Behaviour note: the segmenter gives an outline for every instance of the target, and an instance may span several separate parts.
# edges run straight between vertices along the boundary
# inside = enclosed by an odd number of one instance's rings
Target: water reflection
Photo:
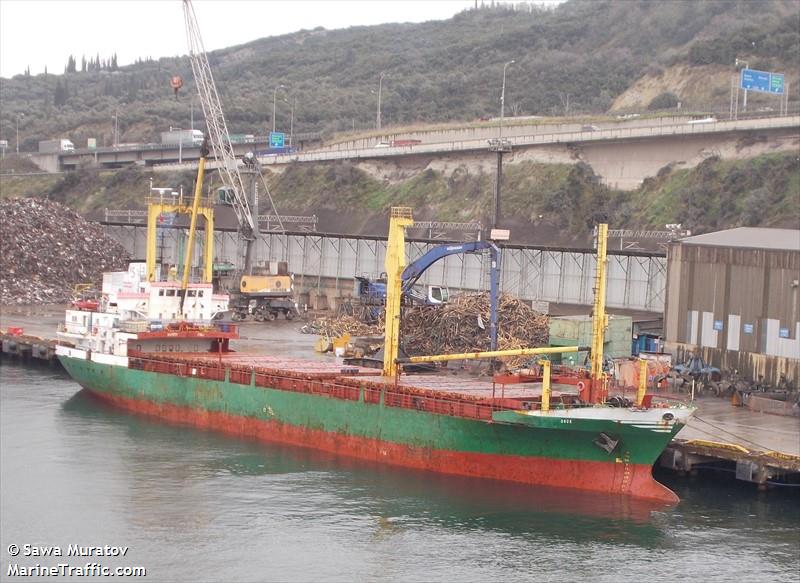
[[[800,563],[800,488],[758,494],[750,483],[659,475],[684,500],[676,507],[659,510],[622,499],[437,475],[360,462],[308,450],[242,440],[211,432],[173,425],[108,407],[70,381],[46,372],[3,366],[0,372],[0,456],[0,539],[63,544],[129,543],[155,580],[194,581],[225,577],[229,580],[443,581],[464,580],[640,581],[671,580],[796,581]]]

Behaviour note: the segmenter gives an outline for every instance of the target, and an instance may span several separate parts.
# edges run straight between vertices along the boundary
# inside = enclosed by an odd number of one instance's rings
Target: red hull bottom
[[[676,494],[655,480],[649,465],[571,460],[524,456],[513,456],[417,448],[400,444],[289,425],[284,423],[250,418],[104,394],[90,390],[94,395],[120,408],[182,424],[211,429],[234,435],[310,448],[365,460],[454,475],[501,480],[534,485],[582,490],[610,494],[621,494],[641,499],[673,504],[680,501]]]

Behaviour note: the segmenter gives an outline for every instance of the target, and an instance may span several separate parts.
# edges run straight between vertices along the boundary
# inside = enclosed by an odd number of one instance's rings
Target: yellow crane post
[[[194,236],[196,229],[196,218],[199,214],[205,217],[205,237],[203,259],[203,281],[209,284],[212,280],[214,231],[214,209],[210,202],[201,204],[197,194],[201,192],[204,173],[205,155],[200,160],[198,171],[198,184],[195,190],[195,197],[191,206],[184,204],[183,196],[178,197],[161,194],[157,196],[150,195],[147,199],[148,207],[147,237],[146,248],[146,264],[147,280],[151,282],[156,280],[157,242],[157,233],[159,216],[166,213],[191,214],[190,238],[184,272],[184,279],[187,275],[187,270],[191,264]]]
[[[405,228],[414,224],[412,210],[408,207],[392,207],[391,212],[385,264],[385,269],[387,276],[385,318],[385,337],[383,371],[383,376],[394,376],[397,371],[397,359],[399,351],[400,311],[402,295],[401,284],[401,276],[406,266],[405,247]]]
[[[595,402],[602,402],[605,398],[603,366],[604,336],[607,325],[607,316],[605,311],[606,295],[607,246],[608,224],[598,224],[597,229],[597,261],[594,294],[592,329],[591,364],[591,384],[590,401]]]
[[[204,175],[204,170],[206,158],[209,152],[207,139],[206,137],[201,148],[201,152],[198,164],[198,169],[195,190],[191,212],[190,224],[188,238],[182,283],[181,312],[188,287],[193,251],[198,211],[202,194],[202,190]],[[209,254],[207,249],[206,251],[207,258]]]
[[[551,362],[548,360],[542,360],[538,363],[542,366],[542,384],[541,407],[541,411],[545,412],[550,410],[551,384]]]
[[[640,359],[639,363],[640,367],[639,374],[639,378],[636,402],[637,408],[642,406],[647,389],[648,371],[648,361],[645,359]]]

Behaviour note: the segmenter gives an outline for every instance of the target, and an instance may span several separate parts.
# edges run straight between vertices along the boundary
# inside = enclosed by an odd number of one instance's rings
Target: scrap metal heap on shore
[[[442,353],[482,352],[490,349],[490,341],[488,332],[490,316],[490,294],[485,293],[465,293],[453,297],[449,303],[437,306],[419,306],[404,308],[401,319],[404,352],[409,356]],[[498,307],[498,349],[510,350],[531,346],[543,346],[549,343],[549,317],[536,311],[517,298],[508,294],[501,294]],[[383,318],[371,325],[354,316],[344,315],[337,317],[319,317],[305,329],[331,339],[347,335],[354,337],[375,337],[384,335]],[[518,364],[519,357],[515,357],[510,365]]]
[[[128,254],[118,242],[108,236],[99,224],[89,222],[72,210],[58,202],[31,198],[15,198],[0,201],[0,274],[0,304],[35,304],[66,303],[73,299],[75,285],[91,282],[99,286],[104,272],[127,268]]]

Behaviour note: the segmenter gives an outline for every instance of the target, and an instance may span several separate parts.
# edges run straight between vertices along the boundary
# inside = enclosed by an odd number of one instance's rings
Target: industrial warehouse
[[[667,260],[667,301],[665,311],[665,337],[667,349],[675,352],[680,361],[692,353],[721,369],[774,387],[798,382],[800,375],[800,231],[742,227],[734,229],[685,238],[670,244]]]

